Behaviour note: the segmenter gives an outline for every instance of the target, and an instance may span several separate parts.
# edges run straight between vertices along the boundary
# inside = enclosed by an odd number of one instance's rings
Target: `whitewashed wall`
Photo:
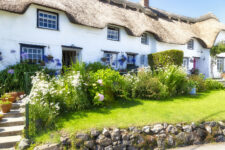
[[[225,41],[225,31],[221,31],[218,35],[215,41],[215,45],[216,45],[220,42]],[[213,69],[215,79],[216,78],[220,78],[221,76],[221,72],[218,72],[217,67],[216,59],[214,63],[212,70]],[[220,53],[222,54],[217,55],[217,57],[224,57],[225,59],[225,53]],[[225,61],[224,63],[224,71],[225,69]]]
[[[45,51],[45,55],[49,54],[57,58],[62,59],[62,45],[72,46],[72,44],[79,47],[83,47],[82,54],[82,60],[85,62],[89,62],[100,61],[101,57],[103,56],[103,52],[100,50],[108,50],[122,52],[132,52],[142,54],[149,54],[153,48],[151,46],[155,44],[145,45],[141,43],[141,38],[137,37],[129,36],[123,28],[120,28],[120,41],[113,41],[107,40],[107,28],[103,29],[99,29],[88,27],[83,26],[70,23],[68,19],[64,13],[59,11],[33,5],[31,5],[25,14],[21,15],[0,11],[0,50],[2,53],[4,59],[0,64],[0,70],[4,68],[7,65],[11,65],[16,63],[20,61],[20,43],[38,45],[42,45],[46,46]],[[50,11],[59,13],[59,31],[50,30],[37,28],[37,13],[37,8]],[[140,61],[139,57],[137,57],[136,65],[139,65]],[[11,54],[10,51],[12,50],[16,50],[16,54]],[[154,43],[155,39],[151,38],[150,43]]]
[[[185,45],[170,44],[159,42],[157,42],[157,50],[160,51],[168,50],[173,49],[182,50],[184,53],[184,57],[190,58],[189,59],[188,73],[193,67],[193,61],[190,60],[194,58],[192,57],[199,57],[200,59],[200,73],[204,74],[206,77],[210,77],[210,63],[211,59],[210,57],[210,53],[209,49],[207,49],[203,48],[201,44],[197,41],[199,40],[194,39],[194,48],[193,50],[187,49],[187,44]]]
[[[55,58],[62,59],[62,45],[66,45],[69,46],[73,45],[84,48],[81,52],[82,61],[87,62],[92,62],[99,61],[103,56],[103,50],[116,51],[121,53],[130,52],[136,53],[140,54],[137,56],[136,65],[140,65],[140,55],[146,55],[155,52],[172,49],[178,49],[184,51],[184,56],[189,58],[196,57],[201,57],[201,63],[200,72],[204,74],[209,78],[210,72],[210,61],[209,50],[203,48],[196,39],[195,42],[195,50],[188,50],[186,45],[181,45],[169,44],[156,41],[152,35],[148,34],[149,38],[149,45],[141,44],[141,37],[129,36],[124,29],[125,28],[120,27],[120,41],[113,41],[107,40],[107,28],[101,29],[93,28],[74,24],[70,23],[66,15],[62,12],[56,10],[34,5],[31,5],[24,15],[20,15],[3,11],[0,11],[0,52],[2,52],[3,57],[3,61],[0,62],[0,70],[4,69],[6,66],[14,64],[20,62],[20,43],[26,44],[41,45],[46,46],[45,51],[45,55],[51,55]],[[59,31],[50,30],[37,28],[37,8],[58,13],[59,15]],[[192,69],[193,63],[189,61],[189,69]],[[9,52],[14,49],[16,52],[14,55]],[[51,67],[55,68],[54,63]],[[147,65],[147,59],[144,64]]]

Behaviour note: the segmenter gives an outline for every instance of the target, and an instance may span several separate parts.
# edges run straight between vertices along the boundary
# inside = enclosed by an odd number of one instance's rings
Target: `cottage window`
[[[41,28],[54,30],[58,30],[58,14],[56,13],[48,12],[40,10],[38,10],[37,18],[37,22],[38,28]]]
[[[145,55],[141,55],[140,62],[141,65],[145,65]]]
[[[43,61],[44,53],[44,47],[39,46],[25,45],[21,45],[21,61],[27,61],[31,63],[38,64],[42,62]]]
[[[127,58],[127,64],[130,65],[135,65],[135,55],[129,55],[128,53]]]
[[[148,42],[148,37],[146,33],[142,34],[141,38],[141,42],[142,44],[146,44],[147,46]]]
[[[189,66],[189,59],[187,58],[183,58],[183,67],[188,70]]]
[[[117,53],[104,52],[105,64],[106,65],[113,67],[111,68],[116,68],[117,66]]]
[[[223,72],[224,70],[224,58],[217,58],[217,71],[219,72]]]
[[[188,42],[187,47],[188,49],[193,50],[194,48],[194,40],[192,39]]]
[[[119,41],[119,28],[113,27],[108,27],[107,34],[107,38],[108,40]]]

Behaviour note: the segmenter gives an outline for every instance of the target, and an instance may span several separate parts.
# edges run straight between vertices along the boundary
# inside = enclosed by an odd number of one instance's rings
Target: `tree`
[[[210,52],[211,58],[212,56],[211,63],[211,73],[212,77],[214,77],[213,68],[216,61],[216,58],[218,54],[223,53],[225,52],[225,42],[223,41],[224,42],[220,42],[216,45],[211,48]]]

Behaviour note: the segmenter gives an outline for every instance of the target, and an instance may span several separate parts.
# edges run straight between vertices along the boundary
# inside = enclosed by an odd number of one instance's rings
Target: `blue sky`
[[[150,2],[150,6],[168,11],[174,13],[191,17],[196,17],[201,16],[209,12],[210,12],[214,13],[221,22],[225,23],[225,0],[149,0]],[[128,1],[139,2],[139,0],[138,0],[130,0]]]

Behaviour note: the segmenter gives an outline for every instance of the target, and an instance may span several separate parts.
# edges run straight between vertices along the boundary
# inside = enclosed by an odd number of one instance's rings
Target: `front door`
[[[77,60],[77,55],[76,51],[67,51],[63,50],[63,65],[67,66],[71,66],[74,62],[75,64]]]

